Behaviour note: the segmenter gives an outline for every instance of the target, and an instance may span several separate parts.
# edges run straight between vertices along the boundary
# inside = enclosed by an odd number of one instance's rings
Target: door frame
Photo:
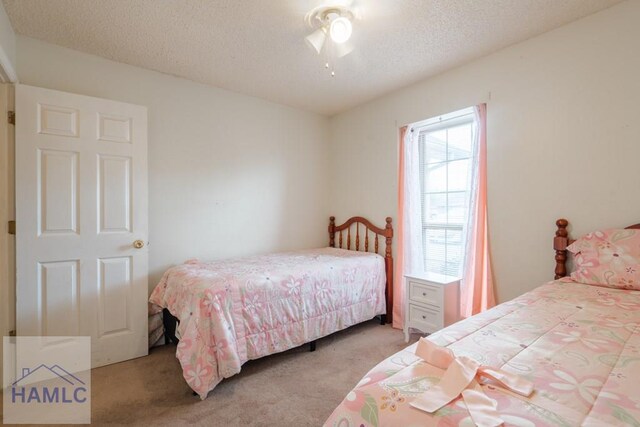
[[[0,333],[2,337],[11,335],[15,330],[15,316],[16,302],[15,297],[16,269],[15,235],[9,234],[8,222],[15,219],[15,139],[14,126],[8,123],[8,112],[13,111],[14,103],[14,86],[7,83],[0,83]],[[3,343],[0,343],[0,360],[3,360],[4,350]],[[10,378],[4,378],[0,369],[0,376],[4,388],[6,379],[8,382]]]

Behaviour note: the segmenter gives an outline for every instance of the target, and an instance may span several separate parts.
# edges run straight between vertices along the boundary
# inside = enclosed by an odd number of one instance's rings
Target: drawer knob
[[[426,316],[424,315],[421,316],[423,317],[421,318],[426,319]]]
[[[421,294],[424,296],[426,296],[426,293],[424,292]]]

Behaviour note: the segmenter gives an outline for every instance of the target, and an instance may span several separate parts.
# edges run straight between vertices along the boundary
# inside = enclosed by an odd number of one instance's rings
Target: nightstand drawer
[[[443,327],[442,315],[440,310],[423,307],[410,304],[409,307],[409,321],[417,326],[425,332],[433,333]]]
[[[404,308],[405,312],[403,328],[406,342],[410,341],[410,329],[416,329],[424,333],[433,333],[459,320],[459,278],[432,273],[426,273],[420,276],[405,275],[405,293]]]
[[[442,304],[442,287],[417,282],[409,281],[409,301],[412,302],[424,303],[440,307]]]

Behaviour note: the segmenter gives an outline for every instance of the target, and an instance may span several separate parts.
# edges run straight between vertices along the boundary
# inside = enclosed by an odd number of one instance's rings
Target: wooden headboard
[[[566,265],[567,259],[567,247],[576,240],[569,238],[567,228],[569,222],[565,219],[558,219],[556,222],[557,229],[554,236],[553,247],[555,251],[555,259],[556,263],[555,272],[555,279],[558,279],[567,276],[567,269]],[[625,227],[625,229],[640,229],[640,223]]]
[[[338,233],[338,247],[350,250],[360,251],[362,241],[363,245],[363,251],[368,252],[379,253],[379,235],[385,239],[385,245],[384,256],[385,262],[386,284],[385,294],[386,298],[386,323],[392,323],[393,301],[393,267],[392,246],[393,230],[391,217],[386,217],[386,224],[384,228],[377,227],[368,220],[360,216],[350,218],[342,224],[336,225],[334,216],[331,215],[328,228],[329,236],[329,247],[336,247],[336,233]],[[352,229],[355,229],[355,241],[352,247]],[[370,243],[369,234],[373,233],[373,248]],[[361,235],[361,224],[363,229]],[[360,236],[364,236],[363,240]],[[368,250],[372,247],[372,251]]]

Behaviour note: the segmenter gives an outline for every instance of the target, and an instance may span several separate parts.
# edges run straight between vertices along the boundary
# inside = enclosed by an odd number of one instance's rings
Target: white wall
[[[214,259],[279,250],[327,245],[326,228],[330,212],[327,208],[328,168],[328,119],[318,115],[158,73],[114,62],[27,38],[17,37],[18,72],[21,83],[148,106],[149,115],[150,289],[157,283],[165,269],[189,258]]]
[[[640,166],[640,0],[631,0],[606,10],[361,106],[331,118],[331,168],[333,201],[331,206],[338,215],[362,214],[375,218],[392,215],[396,218],[397,194],[397,135],[399,126],[483,102],[488,102],[488,189],[491,245],[498,297],[503,302],[553,278],[554,261],[551,247],[556,218],[565,217],[572,221],[574,236],[596,228],[622,226],[640,222]]]

